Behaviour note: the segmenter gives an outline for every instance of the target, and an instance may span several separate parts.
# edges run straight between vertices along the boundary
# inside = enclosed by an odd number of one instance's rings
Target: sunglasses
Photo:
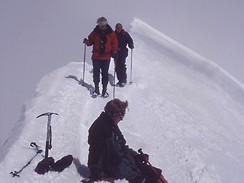
[[[125,112],[113,112],[110,114],[114,117],[115,117],[119,116],[122,121],[125,115]]]

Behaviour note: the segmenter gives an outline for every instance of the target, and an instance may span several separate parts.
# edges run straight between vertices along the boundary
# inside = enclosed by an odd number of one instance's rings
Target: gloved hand
[[[87,45],[89,41],[87,38],[84,38],[83,43]]]
[[[149,160],[149,155],[147,154],[138,154],[135,158],[135,159],[137,163],[141,163],[145,162]]]
[[[134,49],[134,44],[132,43],[128,45],[130,49]]]
[[[112,53],[111,57],[115,59],[117,59],[118,55],[115,51],[114,53]]]

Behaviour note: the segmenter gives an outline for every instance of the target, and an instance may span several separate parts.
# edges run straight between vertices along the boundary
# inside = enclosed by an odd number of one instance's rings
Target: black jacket
[[[115,167],[119,165],[123,157],[123,154],[127,151],[134,151],[128,148],[126,141],[120,130],[118,126],[113,124],[112,120],[110,116],[103,111],[98,118],[94,122],[91,126],[89,130],[88,143],[91,146],[89,147],[88,166],[93,177],[100,176],[104,173],[109,174],[108,172],[111,167]],[[136,156],[136,154],[138,153],[134,152]]]
[[[119,34],[117,31],[115,31],[116,33],[117,38],[119,43],[118,48],[120,50],[121,50],[125,49],[127,45],[128,45],[130,49],[133,49],[134,47],[133,39],[131,37],[123,28]]]
[[[128,55],[128,53],[127,44],[131,50],[132,48],[133,50],[134,46],[133,39],[131,37],[123,28],[119,34],[116,30],[115,33],[116,31],[116,35],[118,40],[119,45],[118,43],[118,57],[122,59],[125,59]]]

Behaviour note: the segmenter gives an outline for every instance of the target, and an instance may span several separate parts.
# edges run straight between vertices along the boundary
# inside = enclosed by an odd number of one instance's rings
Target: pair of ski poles
[[[85,70],[86,54],[86,44],[84,44],[84,52],[83,67],[83,73],[82,84],[84,87],[85,83]],[[128,83],[132,84],[132,67],[133,53],[133,49],[131,49],[131,58],[130,73],[130,82]],[[113,79],[114,77],[113,85],[114,83],[113,92],[113,98],[115,98],[115,71],[116,73],[115,68],[115,66],[114,65],[114,70]],[[114,59],[114,63],[115,65],[115,60]]]

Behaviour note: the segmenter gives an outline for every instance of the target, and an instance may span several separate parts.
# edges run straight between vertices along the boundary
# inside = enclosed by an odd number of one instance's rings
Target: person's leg
[[[123,49],[125,50],[122,50],[119,52],[116,66],[116,72],[118,80],[119,80],[118,85],[119,86],[124,86],[124,85],[127,81],[126,66],[126,58],[128,54],[128,50],[127,49]],[[121,84],[122,83],[124,84]]]
[[[125,84],[127,81],[126,66],[126,59],[124,56],[122,59],[121,57],[120,66],[120,82]]]
[[[117,60],[116,59],[115,70],[118,81],[119,84],[121,81],[121,62],[119,56]]]
[[[131,164],[127,159],[123,159],[121,163],[118,166],[114,167],[111,168],[110,176],[115,178],[116,179],[124,179],[124,178],[130,182],[137,183],[141,183],[145,182],[145,179],[136,167],[132,166],[134,165],[131,166]]]
[[[102,83],[103,87],[102,94],[104,97],[105,93],[106,95],[108,82],[109,76],[108,78],[108,73],[110,62],[110,60],[105,60],[101,61],[102,63],[102,68],[101,66],[102,74]]]
[[[93,92],[97,92],[95,93],[100,94],[99,90],[100,74],[101,63],[102,61],[94,59],[92,60],[93,62],[93,80],[95,87],[95,91]]]

